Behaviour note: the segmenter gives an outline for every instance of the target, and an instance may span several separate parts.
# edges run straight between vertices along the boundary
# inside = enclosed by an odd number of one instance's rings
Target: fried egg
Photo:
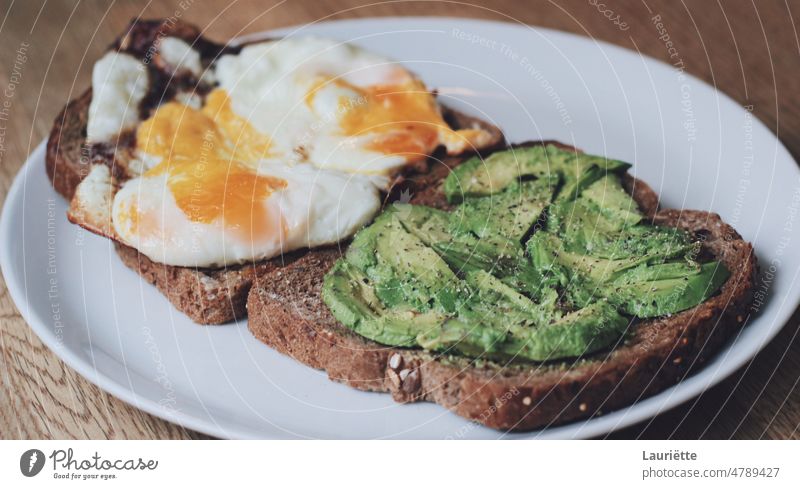
[[[402,65],[349,44],[318,38],[289,38],[246,46],[238,55],[223,56],[217,63],[215,74],[220,88],[228,93],[234,111],[251,122],[255,129],[271,137],[276,154],[293,157],[294,161],[310,163],[318,167],[371,175],[389,175],[410,162],[425,158],[443,144],[451,154],[485,146],[492,138],[486,131],[475,129],[453,131],[443,119],[435,98],[422,82]]]
[[[425,158],[442,145],[452,154],[487,145],[492,136],[481,129],[452,130],[444,120],[432,93],[411,72],[394,62],[348,44],[316,38],[295,38],[249,45],[234,55],[225,55],[209,68],[211,75],[202,74],[203,79],[216,81],[200,102],[180,97],[158,106],[135,130],[134,165],[141,174],[124,182],[112,198],[111,217],[114,237],[155,261],[175,266],[221,266],[273,257],[298,248],[319,246],[344,240],[370,221],[380,209],[380,192],[390,183],[390,177],[405,165]],[[189,45],[167,38],[161,43],[173,65],[191,59],[189,72],[198,77],[197,60]],[[117,91],[138,96],[142,90],[133,75],[140,72],[127,56],[123,55],[128,74],[108,75],[109,60],[100,75],[123,82]],[[118,103],[106,118],[103,127],[130,128],[130,121],[113,119],[128,116]]]
[[[290,250],[333,243],[349,236],[371,219],[380,207],[379,193],[372,181],[363,176],[319,169],[307,164],[288,166],[269,159],[270,141],[230,110],[226,95],[220,90],[209,95],[205,106],[200,110],[175,102],[166,103],[137,128],[137,148],[157,162],[141,176],[127,181],[115,195],[112,210],[113,227],[119,239],[157,262],[180,266],[217,266],[269,258]]]

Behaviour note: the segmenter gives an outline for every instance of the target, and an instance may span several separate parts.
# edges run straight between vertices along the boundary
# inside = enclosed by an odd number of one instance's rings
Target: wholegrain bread
[[[701,366],[746,322],[757,267],[753,248],[716,214],[689,210],[658,210],[658,196],[644,183],[627,174],[624,185],[654,224],[685,229],[702,239],[704,252],[721,261],[732,274],[717,294],[694,308],[670,316],[640,321],[616,347],[572,362],[532,363],[501,363],[438,355],[420,350],[387,347],[365,339],[337,322],[321,299],[323,276],[346,249],[340,246],[309,253],[278,270],[259,275],[248,297],[249,327],[254,335],[269,346],[309,366],[326,371],[330,378],[362,390],[388,392],[399,402],[433,401],[464,417],[494,428],[505,430],[529,430],[591,416],[625,406],[674,384]],[[434,180],[446,176],[446,170],[429,174],[422,190],[410,202],[444,208],[448,207]]]
[[[137,272],[166,296],[175,307],[199,324],[221,324],[246,317],[246,299],[255,275],[267,273],[302,255],[303,250],[273,259],[215,269],[179,267],[154,262],[131,247],[117,243],[116,250],[125,265]],[[135,141],[132,133],[122,133],[114,145],[89,145],[86,140],[86,130],[92,93],[90,89],[68,103],[56,118],[48,140],[46,156],[46,171],[55,189],[68,200],[73,199],[77,187],[89,173],[94,164],[109,167],[110,178],[119,183],[134,176],[129,166]],[[179,88],[204,89],[200,81],[185,74],[179,76],[166,72],[152,46],[156,40],[168,36],[179,37],[198,49],[205,64],[223,54],[238,52],[241,46],[216,44],[202,37],[198,29],[181,21],[159,20],[151,21],[135,20],[126,32],[109,47],[149,60],[147,67],[151,83],[141,109],[143,115],[164,101],[171,100]],[[107,192],[107,201],[88,209],[79,207],[70,209],[69,220],[99,234],[114,238],[109,215],[111,192]],[[454,129],[469,128],[483,128],[493,136],[489,147],[497,146],[504,138],[498,128],[477,118],[443,107],[444,118]],[[422,171],[427,171],[428,162],[411,168],[397,182],[410,182]]]

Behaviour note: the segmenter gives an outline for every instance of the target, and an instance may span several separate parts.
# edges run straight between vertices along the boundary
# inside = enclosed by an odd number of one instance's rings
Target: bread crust
[[[207,325],[226,323],[246,317],[246,299],[255,275],[267,273],[304,253],[303,251],[274,259],[216,269],[177,267],[154,262],[133,248],[117,243],[116,250],[125,265],[137,272],[166,296],[174,306],[197,323]],[[71,200],[79,183],[86,177],[94,164],[104,164],[110,168],[112,176],[121,181],[130,178],[127,167],[134,135],[123,134],[116,145],[104,148],[92,147],[86,143],[86,129],[92,93],[90,88],[65,106],[55,120],[48,140],[46,154],[46,172],[57,192]],[[132,22],[125,34],[113,43],[110,48],[129,53],[141,59],[149,57],[148,70],[152,84],[143,104],[143,111],[175,96],[173,85],[198,86],[195,79],[170,78],[160,70],[158,54],[148,53],[155,40],[167,35],[180,37],[200,51],[203,60],[208,61],[222,54],[239,52],[241,46],[220,45],[203,38],[196,27],[180,21],[154,20],[146,21],[138,20]],[[443,107],[443,116],[453,128],[481,127],[491,132],[495,141],[489,148],[503,143],[503,135],[497,127],[474,117]],[[113,233],[95,223],[85,222],[79,209],[73,209],[69,216],[72,222],[113,238]],[[397,179],[395,190],[406,187],[419,173],[427,171],[432,162],[424,162]]]
[[[46,172],[56,191],[67,199],[71,200],[79,183],[88,175],[90,167],[89,149],[85,144],[85,129],[87,124],[88,108],[91,98],[91,88],[66,105],[56,118],[50,132],[46,147]]]
[[[339,247],[311,252],[275,272],[259,276],[248,297],[249,327],[254,336],[269,346],[309,366],[326,371],[331,379],[362,390],[389,392],[397,402],[433,401],[466,418],[496,429],[519,431],[530,430],[586,418],[628,405],[673,385],[702,366],[746,321],[757,271],[756,259],[751,245],[716,214],[689,210],[658,210],[658,197],[647,184],[627,175],[623,183],[645,213],[655,224],[682,228],[702,237],[704,250],[723,262],[732,274],[719,293],[696,307],[670,316],[639,322],[628,336],[613,348],[576,361],[538,364],[501,363],[450,356],[438,356],[421,350],[386,347],[359,336],[337,322],[321,299],[323,276],[346,249]],[[439,193],[416,195],[412,202],[445,207],[443,196]]]

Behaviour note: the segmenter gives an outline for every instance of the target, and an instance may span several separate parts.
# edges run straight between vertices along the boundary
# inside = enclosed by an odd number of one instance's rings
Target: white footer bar
[[[330,484],[347,484],[347,488],[378,487],[382,489],[438,486],[443,489],[458,487],[500,487],[509,483],[526,487],[574,487],[578,483],[590,487],[622,486],[653,487],[781,487],[800,487],[800,441],[588,441],[475,442],[467,441],[144,441],[0,441],[0,488],[45,487],[99,484],[103,487],[136,487],[141,489],[143,484],[198,483],[205,487],[228,484],[232,487],[323,487]]]

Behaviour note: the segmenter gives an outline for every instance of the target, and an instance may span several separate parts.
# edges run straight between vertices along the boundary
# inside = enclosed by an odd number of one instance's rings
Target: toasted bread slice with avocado
[[[115,144],[88,144],[86,138],[89,108],[92,98],[91,88],[67,104],[55,121],[47,144],[46,163],[47,173],[57,191],[72,202],[69,217],[71,221],[104,236],[115,238],[110,223],[110,209],[114,186],[119,185],[134,174],[129,167],[135,142],[131,132],[120,134]],[[155,262],[128,246],[116,244],[117,251],[123,262],[166,295],[175,307],[199,324],[220,324],[245,317],[247,294],[256,273],[268,273],[273,269],[302,256],[305,251],[299,251],[269,260],[214,269],[171,266]],[[196,27],[180,21],[169,20],[133,21],[127,32],[113,43],[109,49],[121,51],[149,61],[147,68],[151,84],[139,108],[142,115],[161,103],[174,99],[179,92],[194,88],[203,91],[203,84],[188,73],[172,73],[153,46],[156,41],[166,37],[176,37],[184,40],[199,51],[203,67],[222,54],[236,53],[242,47],[214,43],[202,37]],[[491,132],[493,140],[489,146],[500,144],[503,138],[499,129],[481,120],[443,107],[444,119],[454,128],[481,128]],[[96,186],[104,188],[105,192],[92,192],[94,199],[74,195],[79,185],[98,164],[107,167],[106,172],[95,172]],[[408,170],[407,179],[422,171],[427,171],[427,163]],[[98,195],[108,197],[101,201],[96,200]]]
[[[686,210],[658,210],[658,196],[644,183],[627,174],[623,178],[624,187],[652,223],[685,230],[702,240],[702,252],[720,262],[731,274],[716,294],[694,307],[672,315],[640,320],[618,344],[578,358],[545,362],[477,360],[458,355],[432,353],[421,349],[390,347],[369,340],[338,322],[322,299],[324,277],[346,250],[342,247],[314,251],[281,268],[279,279],[277,273],[260,273],[248,297],[249,328],[262,342],[312,367],[325,370],[331,379],[362,390],[389,392],[398,402],[433,401],[460,415],[490,427],[505,430],[529,430],[601,414],[630,404],[671,386],[702,366],[746,321],[757,267],[752,247],[714,213]],[[413,189],[411,202],[444,209],[450,208],[441,185],[449,170],[443,166],[427,174]],[[459,160],[450,160],[449,166],[459,165]]]

